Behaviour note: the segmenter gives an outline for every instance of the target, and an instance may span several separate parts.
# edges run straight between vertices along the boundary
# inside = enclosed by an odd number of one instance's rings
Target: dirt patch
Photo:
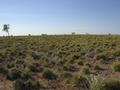
[[[0,76],[0,90],[13,90],[13,82],[9,81],[10,80],[6,80],[6,78],[4,78],[1,74]]]

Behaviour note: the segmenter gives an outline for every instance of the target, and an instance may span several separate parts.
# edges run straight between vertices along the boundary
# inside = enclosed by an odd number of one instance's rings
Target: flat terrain
[[[35,89],[21,89],[23,90],[38,90],[40,89],[35,88],[33,87],[38,87],[37,84],[36,83],[40,84],[39,88],[41,88],[40,90],[82,90],[87,90],[89,87],[82,85],[79,81],[80,76],[83,76],[88,77],[92,75],[96,77],[105,78],[109,78],[113,77],[118,79],[119,81],[120,79],[120,72],[114,70],[114,66],[113,63],[115,62],[119,62],[120,60],[120,36],[116,35],[55,35],[51,36],[47,35],[42,35],[44,36],[28,36],[4,37],[0,37],[0,90],[20,90],[20,89],[16,89],[15,86],[19,87],[17,85],[18,80],[22,80],[25,82],[24,85],[26,87],[33,88]],[[31,81],[36,81],[34,82]]]

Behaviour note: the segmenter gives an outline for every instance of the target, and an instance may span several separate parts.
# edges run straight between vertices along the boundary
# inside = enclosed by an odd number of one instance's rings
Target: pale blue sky
[[[11,25],[11,29],[10,30],[11,34],[18,35],[29,34],[39,34],[43,33],[52,34],[64,34],[73,32],[80,33],[93,33],[104,34],[109,33],[120,34],[120,0],[0,0],[0,29],[2,29],[2,25],[7,23]],[[0,35],[6,34],[4,32],[0,31]]]

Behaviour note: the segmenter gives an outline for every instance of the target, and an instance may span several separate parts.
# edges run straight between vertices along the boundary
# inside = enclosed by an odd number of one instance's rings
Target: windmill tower
[[[4,24],[3,26],[3,30],[1,31],[5,31],[8,35],[9,37],[9,28],[10,30],[9,24]]]

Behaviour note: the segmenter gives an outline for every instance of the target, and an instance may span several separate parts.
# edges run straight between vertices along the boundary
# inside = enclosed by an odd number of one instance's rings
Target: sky
[[[10,24],[10,34],[13,35],[26,35],[31,34],[35,35],[44,34],[70,34],[71,32],[75,32],[79,34],[89,33],[90,34],[105,34],[109,33],[116,34],[120,34],[120,0],[0,0],[0,35],[6,35],[6,33],[2,31],[3,24]]]

